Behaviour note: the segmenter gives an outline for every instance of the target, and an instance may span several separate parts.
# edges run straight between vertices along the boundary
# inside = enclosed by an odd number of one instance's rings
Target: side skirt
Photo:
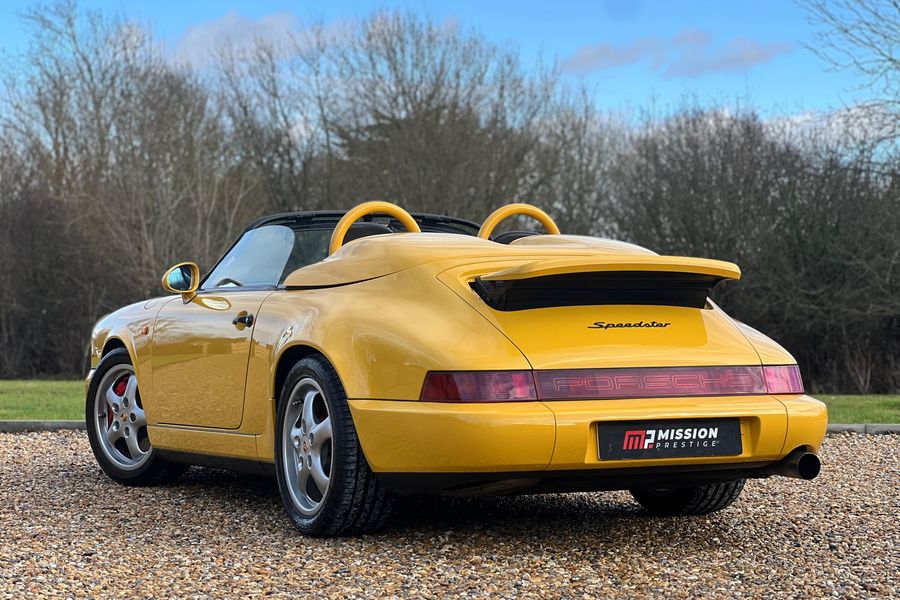
[[[186,452],[161,449],[156,449],[160,457],[168,461],[187,465],[208,467],[240,472],[275,477],[275,464],[251,459],[215,456]]]

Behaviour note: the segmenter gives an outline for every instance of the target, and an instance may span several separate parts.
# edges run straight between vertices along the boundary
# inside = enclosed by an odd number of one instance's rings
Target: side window
[[[295,230],[295,245],[278,282],[280,284],[295,270],[320,261],[327,257],[327,251],[332,231],[328,229]]]
[[[295,235],[290,228],[280,225],[271,225],[252,230],[246,233],[216,267],[205,280],[201,289],[241,287],[275,286],[279,281],[294,247]]]

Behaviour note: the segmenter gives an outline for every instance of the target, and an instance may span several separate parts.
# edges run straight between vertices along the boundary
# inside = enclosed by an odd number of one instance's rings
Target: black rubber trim
[[[203,454],[160,449],[155,449],[159,456],[170,462],[196,466],[201,466],[255,474],[275,476],[275,463],[262,462],[257,460],[205,455]]]
[[[267,225],[280,224],[291,225],[303,228],[334,228],[339,220],[345,215],[347,211],[333,210],[273,214],[262,217],[248,225],[242,234],[252,229]],[[481,226],[469,220],[451,216],[412,212],[411,215],[419,225],[423,232],[433,232],[456,233],[475,236]],[[376,219],[381,220],[390,218],[389,227],[397,232],[406,230],[397,219],[381,213],[371,213],[360,218],[359,222],[371,222]]]
[[[503,311],[512,311],[551,307],[601,305],[650,305],[701,308],[706,306],[709,291],[724,278],[717,276],[682,272],[602,271],[552,275],[510,280],[487,280],[477,277],[470,286],[492,309]]]
[[[555,471],[490,472],[470,473],[375,473],[377,477],[387,489],[399,494],[440,493],[465,493],[467,488],[477,493],[478,488],[509,481],[512,488],[518,481],[524,485],[513,493],[545,493],[625,490],[637,487],[659,487],[672,488],[691,487],[709,483],[733,481],[741,478],[769,476],[762,471],[773,462],[734,463],[656,467],[639,467],[608,469],[587,469]]]
[[[774,462],[747,462],[704,465],[551,471],[528,471],[465,473],[375,473],[375,477],[386,489],[399,494],[445,493],[467,495],[481,495],[478,488],[486,488],[485,494],[495,494],[496,484],[509,484],[510,490],[504,493],[528,494],[622,490],[653,487],[679,488],[769,476],[765,469]],[[213,456],[194,453],[157,449],[159,456],[171,462],[275,477],[275,464],[255,460]]]
[[[295,291],[324,289],[328,289],[348,286],[373,280],[388,276],[393,273],[386,273],[386,274],[350,281],[333,284],[323,285],[302,285],[288,286],[281,284],[277,289],[282,290]]]

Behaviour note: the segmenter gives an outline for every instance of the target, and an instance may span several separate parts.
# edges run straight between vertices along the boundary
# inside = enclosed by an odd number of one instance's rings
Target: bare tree
[[[100,314],[157,292],[160,273],[174,261],[192,259],[208,266],[252,217],[281,210],[343,208],[370,198],[391,199],[411,209],[480,219],[503,202],[526,201],[545,207],[568,233],[612,235],[664,252],[736,260],[746,272],[743,281],[717,289],[717,299],[739,318],[775,334],[800,360],[810,386],[816,390],[895,391],[900,387],[900,163],[888,146],[838,144],[816,124],[788,133],[782,120],[764,120],[747,111],[686,105],[668,115],[621,122],[598,110],[593,95],[569,87],[552,68],[524,65],[514,48],[496,46],[475,32],[403,13],[380,13],[339,29],[320,25],[302,28],[284,45],[261,40],[248,51],[226,48],[201,70],[171,63],[146,28],[63,2],[26,13],[32,32],[32,48],[6,66],[11,75],[0,95],[0,309],[0,348],[0,377],[78,373],[84,366],[88,329]],[[873,59],[857,59],[896,97],[896,71],[889,68],[897,49],[863,26],[842,33],[875,47]],[[810,0],[812,8],[856,7],[856,17],[884,27],[897,2],[824,4]],[[526,219],[509,227],[538,227]]]
[[[225,46],[220,53],[221,69],[220,77],[225,114],[233,134],[253,166],[266,197],[264,206],[273,210],[311,210],[331,200],[331,178],[327,160],[333,150],[329,140],[328,115],[333,100],[330,87],[324,80],[322,58],[327,42],[324,31],[320,26],[298,33],[289,43],[277,46],[266,40],[258,40],[249,52]],[[323,155],[327,161],[325,165],[317,164]]]
[[[865,79],[867,87],[874,91],[875,99],[864,103],[855,110],[856,119],[877,120],[877,128],[871,128],[870,135],[879,137],[879,141],[900,139],[900,2],[896,0],[799,0],[800,5],[806,9],[813,24],[823,27],[816,35],[816,44],[809,48],[837,68],[852,70]]]
[[[465,33],[451,26],[397,13],[379,13],[363,22],[353,34],[332,40],[326,57],[330,78],[341,83],[327,123],[335,149],[335,167],[347,183],[342,201],[348,205],[360,197],[389,197],[412,208],[432,212],[449,212],[480,218],[501,202],[534,197],[554,165],[553,150],[543,143],[544,123],[550,119],[555,103],[554,73],[548,71],[530,72],[523,67],[515,53],[498,48],[477,35]]]
[[[874,169],[875,159],[868,153],[849,154],[843,147],[830,147],[814,131],[802,142],[773,129],[751,114],[689,109],[663,120],[646,123],[618,164],[613,210],[620,235],[661,252],[724,258],[737,262],[745,272],[742,280],[716,289],[716,299],[737,317],[773,334],[797,356],[814,388],[865,391],[895,389],[899,382],[896,368],[885,368],[900,352],[896,331],[900,320],[900,281],[895,275],[900,264],[900,253],[895,232],[900,225],[900,197],[897,193],[897,167]]]

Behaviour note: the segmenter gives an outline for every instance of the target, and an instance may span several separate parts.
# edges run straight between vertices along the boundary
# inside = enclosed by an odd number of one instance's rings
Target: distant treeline
[[[361,201],[384,198],[411,210],[458,215],[479,221],[500,204],[524,200],[549,210],[564,232],[608,236],[641,244],[661,253],[711,257],[737,262],[745,272],[742,281],[721,286],[715,298],[735,317],[777,338],[799,359],[808,387],[815,391],[884,392],[900,390],[900,160],[885,149],[845,143],[831,129],[793,126],[789,119],[762,119],[750,111],[688,105],[662,115],[619,118],[598,110],[594,95],[573,89],[553,68],[522,66],[515,50],[494,46],[476,34],[404,14],[382,13],[344,29],[308,27],[287,44],[261,40],[252,48],[222,48],[203,65],[177,64],[145,28],[60,4],[25,15],[34,32],[29,52],[6,63],[9,75],[0,102],[0,378],[83,374],[90,328],[99,315],[160,292],[159,279],[166,266],[192,259],[207,268],[255,216],[279,211],[348,208]]]

